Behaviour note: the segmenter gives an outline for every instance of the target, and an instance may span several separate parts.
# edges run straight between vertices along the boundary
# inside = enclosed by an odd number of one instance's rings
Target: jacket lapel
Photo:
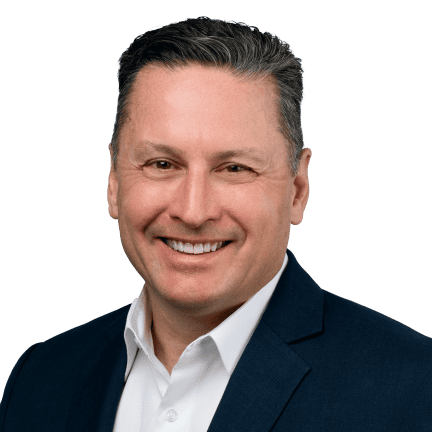
[[[289,344],[320,335],[322,331],[323,307],[323,292],[300,266],[291,252],[287,251],[289,262],[281,277],[265,312],[243,353],[233,373],[209,428],[208,432],[238,432],[244,430],[251,432],[266,432],[271,428],[310,369],[308,365],[290,348]]]
[[[129,308],[127,308],[124,313],[113,322],[95,342],[94,350],[91,357],[87,361],[82,363],[78,381],[74,393],[66,427],[66,432],[80,432],[84,431],[101,432],[112,432],[118,405],[123,388],[127,357],[123,333]]]
[[[309,366],[304,362],[265,324],[259,325],[244,352],[230,380],[208,430],[210,432],[237,432],[241,431],[256,432],[264,432],[270,429],[300,383],[309,370]]]

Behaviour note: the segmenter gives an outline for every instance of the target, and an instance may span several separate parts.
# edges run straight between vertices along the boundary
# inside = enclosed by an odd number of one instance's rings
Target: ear
[[[107,195],[109,207],[109,212],[110,216],[114,219],[118,219],[118,205],[117,201],[118,185],[118,177],[117,172],[114,170],[112,154],[112,147],[109,143],[109,148],[111,156],[111,167],[109,175],[109,179]]]
[[[293,182],[292,196],[291,219],[291,224],[296,225],[302,221],[305,208],[308,200],[309,194],[308,167],[310,159],[312,154],[310,149],[307,148],[302,150],[302,155],[297,175]]]

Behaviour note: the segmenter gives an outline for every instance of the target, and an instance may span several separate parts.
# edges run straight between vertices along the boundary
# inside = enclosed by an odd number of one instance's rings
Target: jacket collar
[[[262,318],[279,336],[283,340],[287,343],[292,343],[321,333],[323,326],[323,319],[324,297],[323,292],[320,288],[299,264],[291,251],[287,250],[288,259],[288,264],[282,275],[266,310]]]
[[[128,308],[103,332],[106,338],[95,344],[92,353],[79,366],[77,382],[72,398],[65,431],[70,432],[92,431],[97,432],[112,432],[114,424],[117,408],[123,388],[127,357],[123,334]]]

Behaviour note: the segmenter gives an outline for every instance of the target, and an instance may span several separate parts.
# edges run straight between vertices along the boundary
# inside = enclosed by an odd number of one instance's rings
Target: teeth
[[[203,253],[203,249],[204,249],[202,244],[198,244],[194,245],[193,249],[193,253],[196,254],[201,254]]]
[[[190,254],[199,254],[208,253],[211,251],[213,252],[221,248],[224,242],[216,242],[212,244],[208,243],[202,244],[195,244],[195,245],[188,243],[184,243],[180,241],[176,241],[171,239],[165,239],[165,242],[168,246],[177,251]]]

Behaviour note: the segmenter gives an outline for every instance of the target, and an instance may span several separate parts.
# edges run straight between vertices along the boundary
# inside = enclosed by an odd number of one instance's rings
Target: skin
[[[290,173],[284,139],[279,131],[274,84],[264,79],[246,80],[236,77],[228,71],[194,64],[170,70],[155,66],[147,66],[140,71],[131,95],[128,120],[121,131],[117,170],[110,168],[108,192],[109,214],[118,220],[122,244],[129,259],[144,280],[153,315],[153,337],[155,353],[170,373],[185,348],[198,337],[211,331],[270,281],[282,267],[291,225],[301,223],[309,192],[307,169],[311,155],[310,149],[304,149],[297,176],[293,178]],[[219,251],[200,255],[189,255],[171,250],[159,237],[179,239],[212,239],[233,241]],[[254,151],[259,160],[240,155],[215,158],[215,153],[247,149]],[[153,144],[163,144],[176,152],[154,148]]]

